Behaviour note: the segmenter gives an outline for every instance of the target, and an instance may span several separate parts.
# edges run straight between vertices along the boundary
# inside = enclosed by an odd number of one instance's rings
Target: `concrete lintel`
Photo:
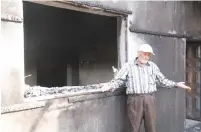
[[[97,4],[93,2],[87,1],[72,1],[72,3],[78,4],[83,6],[83,5],[87,6],[92,7],[100,8],[107,11],[116,13],[125,15],[132,14],[132,11],[128,10],[123,10],[118,8],[114,8],[100,4]]]
[[[42,1],[38,0],[40,1],[27,0],[30,2],[44,5],[56,7],[66,9],[77,11],[79,11],[89,13],[100,15],[108,16],[113,17],[117,17],[122,16],[124,17],[128,15],[128,13],[126,13],[110,9],[111,8],[103,8],[103,7],[92,4],[86,3],[87,2],[82,3],[84,2],[72,1],[74,2],[70,1],[65,1],[61,0],[57,1]]]
[[[185,34],[181,34],[168,32],[152,31],[144,29],[142,29],[134,28],[134,26],[130,26],[129,28],[130,32],[135,33],[150,35],[165,37],[177,38],[181,38],[181,39],[185,38],[190,41],[201,41],[201,37],[197,36],[195,36],[189,35],[192,33]]]

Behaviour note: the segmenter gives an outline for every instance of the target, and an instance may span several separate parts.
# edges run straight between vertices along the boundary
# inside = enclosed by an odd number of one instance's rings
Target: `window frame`
[[[107,11],[93,8],[86,8],[83,6],[77,6],[67,3],[64,4],[64,3],[57,1],[28,1],[35,3],[47,6],[51,6],[70,10],[77,11],[94,14],[97,15],[102,15],[110,17],[114,17],[117,18],[117,59],[118,69],[120,69],[125,62],[127,62],[128,58],[127,49],[127,40],[128,22],[127,17],[128,19],[128,13],[127,15],[123,14],[119,14],[114,12]],[[102,93],[100,89],[96,90],[89,90],[85,92],[78,92],[66,94],[47,95],[46,96],[32,97],[27,98],[23,97],[23,102],[42,101],[51,99],[55,99],[69,97],[82,95],[86,95]],[[24,94],[25,92],[25,88],[23,92]],[[25,81],[24,79],[24,83],[25,85]]]

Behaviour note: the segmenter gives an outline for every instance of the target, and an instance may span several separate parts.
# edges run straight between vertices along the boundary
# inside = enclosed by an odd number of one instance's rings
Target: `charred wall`
[[[99,131],[104,132],[121,132],[128,131],[129,127],[128,127],[128,122],[125,107],[125,96],[121,94],[120,96],[114,96],[110,97],[79,102],[69,103],[68,98],[64,98],[56,99],[38,103],[30,102],[30,104],[38,104],[40,108],[29,110],[24,110],[20,112],[10,113],[4,114],[1,116],[2,124],[1,131],[3,132],[12,131],[14,128],[16,132],[39,132],[43,130],[51,132],[63,132],[67,131],[76,132],[95,132]],[[86,99],[90,96],[94,96],[96,98],[100,95],[85,95]],[[45,105],[41,107],[40,104]],[[20,106],[23,107],[23,105]]]
[[[185,10],[185,14],[183,18],[182,19],[185,24],[185,27],[184,32],[187,32],[185,33],[195,37],[199,37],[200,39],[201,33],[201,11],[200,6],[201,8],[201,3],[199,1],[191,2],[187,1],[189,2],[184,2],[182,3],[183,7]]]

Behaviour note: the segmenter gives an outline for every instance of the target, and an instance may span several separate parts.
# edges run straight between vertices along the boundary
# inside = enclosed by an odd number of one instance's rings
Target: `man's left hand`
[[[176,85],[177,87],[189,90],[191,90],[191,88],[190,87],[185,85],[185,82],[178,82]]]

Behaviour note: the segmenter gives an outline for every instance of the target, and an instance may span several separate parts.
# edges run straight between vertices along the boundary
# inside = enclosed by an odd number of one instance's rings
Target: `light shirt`
[[[125,63],[118,73],[114,79],[109,82],[109,85],[113,88],[119,88],[125,85],[126,87],[126,93],[129,94],[135,94],[152,93],[156,91],[157,91],[156,83],[162,86],[167,88],[171,88],[175,86],[176,84],[176,83],[166,78],[160,71],[156,64],[150,61],[148,61],[148,63],[143,66],[141,66],[137,63],[137,59],[133,60],[135,61],[132,61]]]

